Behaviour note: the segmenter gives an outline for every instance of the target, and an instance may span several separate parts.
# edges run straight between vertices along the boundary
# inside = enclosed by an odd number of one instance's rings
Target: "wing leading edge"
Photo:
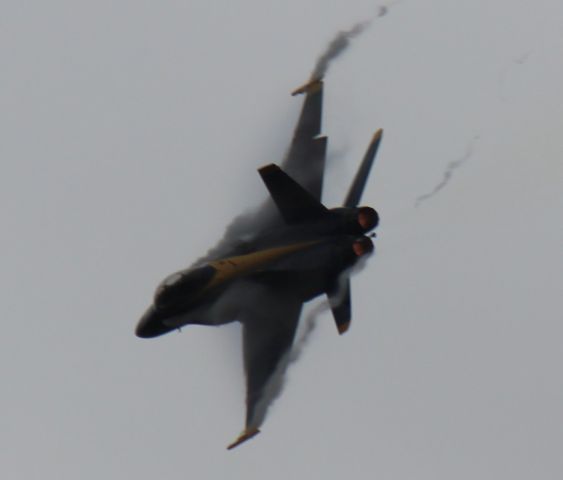
[[[306,95],[288,152],[282,164],[283,170],[307,190],[316,200],[321,201],[327,142],[327,137],[320,137],[323,96],[323,83],[320,79],[297,89],[294,94],[305,93]]]
[[[301,301],[293,297],[288,293],[281,293],[267,286],[259,286],[262,290],[259,305],[253,305],[252,311],[246,312],[241,319],[243,326],[243,345],[244,365],[246,376],[246,416],[245,429],[237,439],[227,449],[231,449],[258,434],[260,426],[263,422],[268,408],[280,392],[282,386],[284,374],[287,367],[302,307]]]
[[[289,147],[281,165],[284,171],[311,194],[317,201],[321,202],[327,143],[327,138],[320,136],[323,96],[323,82],[319,80],[307,84],[293,93],[302,93],[306,94],[299,118]],[[228,235],[196,262],[197,266],[209,260],[235,255],[240,253],[237,246],[233,247],[233,238],[240,239],[239,243],[244,244],[242,239],[253,238],[259,233],[280,226],[283,220],[273,202],[269,199],[249,215],[242,215],[236,218],[227,228]]]

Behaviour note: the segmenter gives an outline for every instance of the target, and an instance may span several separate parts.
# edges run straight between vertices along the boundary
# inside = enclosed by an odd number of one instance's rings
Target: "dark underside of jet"
[[[284,372],[295,336],[303,304],[317,296],[327,296],[339,334],[348,331],[351,319],[351,298],[350,275],[355,265],[373,251],[372,230],[378,225],[379,216],[372,207],[358,206],[382,136],[381,129],[375,133],[341,207],[328,209],[321,201],[328,139],[321,135],[323,80],[314,80],[295,91],[306,95],[288,152],[280,167],[271,163],[258,170],[271,198],[252,215],[237,220],[237,239],[230,236],[194,265],[169,276],[158,286],[152,303],[137,325],[136,334],[144,338],[156,337],[190,324],[219,325],[239,320],[243,326],[243,350],[246,379],[246,419],[244,431],[229,448],[236,446],[257,434]]]

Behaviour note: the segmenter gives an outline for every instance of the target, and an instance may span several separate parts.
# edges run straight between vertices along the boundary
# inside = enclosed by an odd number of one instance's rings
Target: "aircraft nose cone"
[[[156,309],[152,306],[147,310],[138,323],[135,332],[136,336],[143,338],[152,338],[163,334],[169,332],[171,328],[163,324],[157,313]]]

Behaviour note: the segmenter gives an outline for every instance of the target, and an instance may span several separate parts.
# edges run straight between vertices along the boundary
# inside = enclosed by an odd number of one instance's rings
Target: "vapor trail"
[[[349,47],[351,40],[358,36],[371,26],[375,19],[384,16],[388,13],[390,6],[397,4],[397,1],[380,6],[376,14],[371,19],[357,23],[349,29],[338,32],[317,60],[311,76],[311,80],[315,80],[323,78],[327,72],[331,62],[338,57]]]
[[[328,70],[330,63],[344,52],[349,46],[351,39],[356,37],[368,28],[371,24],[372,20],[356,23],[353,27],[348,30],[340,31],[329,44],[323,54],[318,59],[311,76],[311,80],[323,78]]]
[[[303,350],[308,343],[314,330],[316,329],[318,316],[330,309],[328,302],[324,301],[323,302],[315,306],[303,320],[302,320],[304,327],[302,334],[295,342],[292,349],[289,360],[289,363],[293,363],[299,360],[303,351]]]
[[[288,368],[294,362],[298,361],[305,346],[310,339],[311,335],[316,327],[318,318],[320,314],[329,309],[328,302],[324,302],[314,307],[303,321],[305,326],[303,333],[295,342],[291,349],[284,355],[264,388],[261,398],[255,407],[255,411],[252,420],[248,426],[250,428],[259,428],[265,420],[269,408],[281,394],[285,385],[285,375]]]
[[[448,184],[452,177],[455,170],[462,166],[474,153],[474,146],[479,137],[477,134],[471,141],[462,157],[449,163],[444,171],[442,180],[428,193],[418,197],[415,202],[415,207],[418,207],[421,203],[434,196]]]

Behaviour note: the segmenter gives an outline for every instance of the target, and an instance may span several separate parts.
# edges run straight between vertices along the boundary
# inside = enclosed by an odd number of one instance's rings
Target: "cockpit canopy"
[[[165,308],[184,304],[201,291],[211,280],[215,274],[216,270],[211,266],[207,265],[199,268],[183,270],[172,274],[165,278],[157,288],[154,297],[154,303],[157,308]]]

